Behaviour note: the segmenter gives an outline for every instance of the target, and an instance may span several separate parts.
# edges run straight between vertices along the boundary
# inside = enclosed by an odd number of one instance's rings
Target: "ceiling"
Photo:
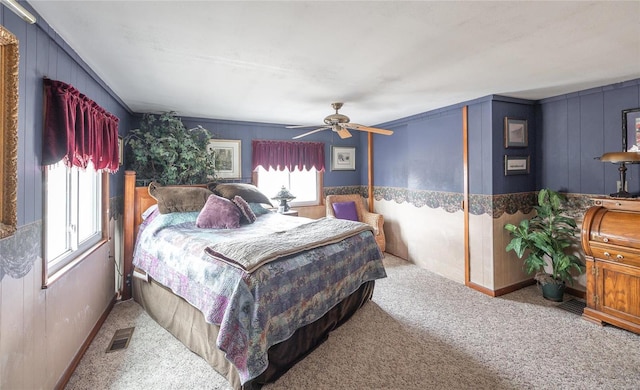
[[[529,99],[540,99],[640,77],[640,1],[503,2],[359,1],[76,1],[28,0],[29,4],[78,54],[135,113],[173,111],[182,116],[288,124],[320,124],[326,115],[333,113],[330,102],[346,102],[341,112],[359,124],[374,125],[492,94]]]

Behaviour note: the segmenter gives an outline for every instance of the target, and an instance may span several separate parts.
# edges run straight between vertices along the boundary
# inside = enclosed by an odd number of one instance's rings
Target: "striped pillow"
[[[257,218],[255,214],[252,210],[248,203],[240,196],[236,195],[232,200],[232,201],[240,210],[243,217],[243,221],[250,224],[254,222]]]

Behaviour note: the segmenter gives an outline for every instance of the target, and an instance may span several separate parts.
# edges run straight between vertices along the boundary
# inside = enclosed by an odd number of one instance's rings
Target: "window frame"
[[[43,226],[42,271],[42,288],[46,289],[85,259],[89,257],[97,250],[108,242],[109,222],[108,218],[109,214],[109,174],[105,172],[97,172],[100,177],[101,186],[100,197],[101,209],[99,227],[99,238],[93,243],[81,246],[74,250],[63,259],[60,266],[56,266],[55,270],[50,270],[49,260],[46,253],[47,237],[47,231],[46,220],[48,212],[47,207],[48,173],[45,166],[43,177],[43,220],[45,225]]]

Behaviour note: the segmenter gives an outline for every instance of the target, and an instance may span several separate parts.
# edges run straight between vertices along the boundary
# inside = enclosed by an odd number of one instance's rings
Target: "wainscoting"
[[[464,226],[461,194],[411,190],[399,188],[375,187],[374,192],[374,211],[384,215],[388,252],[457,282],[464,283]],[[470,282],[485,292],[498,295],[530,284],[532,277],[522,270],[522,261],[512,252],[506,252],[505,247],[511,238],[503,226],[508,223],[518,224],[522,219],[531,217],[537,194],[532,192],[500,195],[470,195],[469,225]],[[580,228],[584,213],[593,203],[591,199],[596,195],[568,194],[567,214],[575,218]],[[575,278],[573,289],[580,292],[585,290],[585,275]],[[574,253],[584,257],[577,240]]]

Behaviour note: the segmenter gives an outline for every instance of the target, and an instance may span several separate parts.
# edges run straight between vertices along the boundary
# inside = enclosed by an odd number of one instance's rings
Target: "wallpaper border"
[[[440,208],[452,213],[463,210],[463,193],[457,193],[422,190],[413,190],[405,188],[387,187],[373,187],[375,201],[393,201],[399,204],[407,202],[417,207],[426,206],[433,209]],[[488,215],[494,218],[499,218],[505,213],[512,215],[518,212],[525,214],[532,212],[537,200],[537,192],[525,192],[494,195],[471,194],[469,198],[469,210],[471,215]],[[567,197],[566,214],[580,220],[588,208],[594,205],[593,199],[604,195],[565,193]],[[324,187],[324,195],[339,194],[359,194],[364,197],[368,198],[368,188],[364,186],[343,186],[339,187]]]
[[[38,221],[19,227],[14,235],[0,240],[0,282],[7,275],[14,279],[19,279],[27,275],[32,269],[35,262],[41,260],[41,243],[42,221]]]

